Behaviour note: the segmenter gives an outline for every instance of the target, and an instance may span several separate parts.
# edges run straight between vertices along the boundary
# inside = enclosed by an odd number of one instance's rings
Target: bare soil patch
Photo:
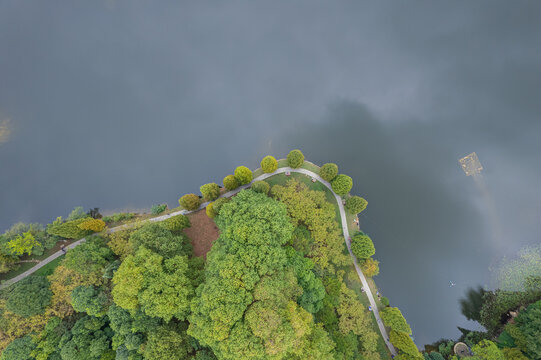
[[[207,252],[211,249],[213,241],[217,239],[219,235],[219,231],[213,220],[206,215],[205,208],[196,212],[188,214],[187,215],[191,223],[191,227],[184,230],[186,234],[190,239],[193,247],[194,255],[206,257]]]

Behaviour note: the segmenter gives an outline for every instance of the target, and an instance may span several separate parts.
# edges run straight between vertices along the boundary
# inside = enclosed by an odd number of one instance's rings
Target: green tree
[[[378,275],[379,273],[379,261],[375,260],[371,258],[368,258],[363,261],[361,265],[361,269],[363,273],[366,277],[373,277]]]
[[[72,328],[63,335],[59,343],[60,353],[62,360],[99,360],[104,354],[109,352],[110,346],[110,340],[111,331],[104,319],[95,317],[85,316],[77,321]]]
[[[71,293],[72,307],[78,312],[84,312],[90,315],[98,317],[104,316],[107,312],[108,300],[107,295],[102,290],[92,286],[77,286]]]
[[[100,232],[104,229],[106,225],[104,221],[100,219],[87,218],[84,222],[81,223],[77,226],[82,230],[87,230],[93,232]]]
[[[214,183],[209,183],[201,186],[200,189],[201,194],[202,194],[205,201],[212,201],[216,199],[220,196],[220,188],[218,184]]]
[[[188,358],[188,354],[193,350],[189,343],[189,340],[184,329],[177,326],[171,323],[166,325],[159,326],[153,331],[148,334],[148,341],[145,345],[143,355],[145,359],[153,360],[156,359],[181,360]]]
[[[240,185],[244,185],[250,183],[252,180],[253,176],[252,171],[248,168],[244,166],[240,166],[235,169],[234,174],[235,179],[237,180]]]
[[[402,353],[408,356],[411,360],[417,359],[422,360],[423,356],[419,352],[414,342],[407,333],[393,330],[391,329],[389,337],[391,343]]]
[[[23,336],[14,340],[5,348],[0,357],[0,360],[30,360],[34,359],[31,355],[35,347],[31,337],[28,335]]]
[[[37,246],[39,246],[39,242],[35,238],[30,232],[26,232],[21,235],[17,235],[13,240],[9,241],[8,246],[11,250],[11,254],[18,256],[20,256],[26,253],[29,255],[31,254],[33,249]]]
[[[74,248],[67,251],[63,264],[66,268],[71,269],[82,275],[89,277],[101,277],[104,269],[108,263],[114,259],[114,256],[111,250],[106,245],[104,239],[98,236],[92,236],[86,241]]]
[[[232,175],[227,175],[223,180],[223,184],[226,189],[226,190],[231,191],[239,187],[240,185],[236,178]]]
[[[303,154],[300,150],[296,149],[291,151],[290,151],[288,155],[287,156],[287,160],[289,167],[294,168],[299,168],[303,165],[304,161],[304,156]]]
[[[466,293],[466,297],[460,300],[461,312],[467,319],[477,321],[481,320],[480,314],[483,304],[483,298],[486,292],[480,285],[477,289],[469,288]]]
[[[276,159],[272,156],[267,156],[262,159],[262,160],[260,165],[264,173],[272,173],[276,171],[278,167],[278,163]]]
[[[113,279],[114,286],[112,293],[115,303],[127,310],[135,310],[139,305],[146,315],[161,318],[168,322],[174,317],[180,320],[184,320],[189,312],[190,302],[195,293],[195,278],[189,262],[187,256],[176,256],[165,259],[161,256],[145,248],[141,247],[134,256],[128,256],[115,273]]]
[[[201,202],[199,197],[197,195],[193,194],[186,194],[179,199],[179,203],[182,208],[191,211],[197,210],[199,207]]]
[[[61,337],[69,330],[68,324],[58,317],[51,317],[48,321],[44,329],[35,337],[34,342],[36,344],[36,348],[32,352],[32,356],[37,360],[59,359],[60,355],[58,349]]]
[[[505,360],[504,356],[500,349],[496,345],[496,344],[489,340],[483,340],[472,347],[472,351],[475,357],[481,360]]]
[[[184,229],[189,227],[191,226],[190,221],[188,217],[182,214],[172,216],[165,220],[160,223],[168,230],[174,233],[181,233]]]
[[[398,308],[394,307],[387,307],[380,311],[381,316],[385,325],[396,331],[405,333],[411,336],[412,332],[409,325],[406,321],[401,312]]]
[[[338,174],[338,167],[336,164],[332,163],[326,163],[321,167],[319,171],[319,175],[325,180],[330,183]]]
[[[375,248],[371,239],[369,236],[363,233],[359,232],[352,237],[351,242],[351,249],[354,255],[359,259],[367,259],[375,254]]]
[[[517,348],[503,348],[502,351],[506,360],[528,360],[528,358]]]
[[[205,209],[206,215],[210,218],[215,218],[216,214],[217,215],[215,211],[214,210],[214,203],[212,202],[208,204]]]
[[[524,344],[524,352],[532,358],[541,358],[541,343],[539,340],[541,325],[541,300],[528,306],[525,310],[521,311],[515,320],[520,336],[523,340]]]
[[[50,304],[52,293],[49,289],[49,282],[45,277],[39,276],[30,276],[25,278],[24,278],[14,285],[13,290],[7,295],[6,307],[9,311],[26,318],[35,315],[43,313],[46,307]]]
[[[332,188],[334,192],[340,196],[344,196],[349,193],[353,185],[353,181],[352,178],[346,175],[342,174],[338,175],[337,175],[331,183]]]
[[[262,194],[268,195],[268,194],[270,190],[270,186],[267,182],[263,181],[256,181],[252,184],[251,189],[254,191],[260,193],[264,193]]]
[[[357,214],[365,210],[367,206],[367,202],[364,198],[357,196],[353,196],[348,198],[347,198],[345,206],[346,210],[352,214]]]
[[[213,211],[216,215],[215,216],[219,215],[219,213],[223,205],[227,203],[232,199],[229,198],[224,197],[217,199],[213,204]]]
[[[149,223],[132,233],[129,240],[133,251],[137,251],[140,247],[144,247],[166,258],[170,258],[177,255],[189,255],[192,251],[191,245],[186,235],[182,233],[175,234],[163,226],[159,223]]]

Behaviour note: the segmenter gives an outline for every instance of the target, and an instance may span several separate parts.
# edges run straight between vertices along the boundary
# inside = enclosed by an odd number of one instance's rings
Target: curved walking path
[[[290,172],[300,173],[314,178],[325,185],[332,193],[335,197],[340,213],[344,238],[355,268],[364,288],[382,336],[392,355],[396,355],[397,353],[393,346],[388,340],[388,335],[379,314],[378,308],[368,283],[358,264],[357,260],[351,249],[351,244],[345,211],[342,202],[342,198],[333,191],[330,183],[321,178],[318,174],[306,169],[298,168],[282,167],[271,173],[266,173],[254,178],[251,183],[241,186],[234,190],[225,193],[219,197],[231,197],[242,190],[250,187],[252,182],[262,180],[281,173]],[[58,251],[25,272],[9,280],[0,285],[0,289],[6,287],[23,279],[55,259],[64,254],[62,251]],[[182,210],[146,220],[152,222],[159,222],[180,214],[184,215],[190,213],[204,209],[210,202],[203,202],[197,210],[190,211]],[[126,224],[106,230],[110,233],[123,230],[130,228],[131,224]],[[83,238],[66,247],[66,249],[71,249],[77,246],[87,239]]]

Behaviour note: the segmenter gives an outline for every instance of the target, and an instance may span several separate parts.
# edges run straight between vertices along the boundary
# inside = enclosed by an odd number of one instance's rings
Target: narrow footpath
[[[349,231],[347,225],[346,214],[342,202],[342,198],[333,191],[331,185],[317,174],[309,170],[301,168],[294,169],[289,167],[282,167],[271,173],[265,173],[253,179],[252,182],[266,179],[277,174],[288,172],[300,173],[314,178],[325,185],[335,196],[340,212],[343,234],[350,255],[357,273],[362,283],[371,306],[381,334],[387,346],[391,353],[396,356],[397,353],[393,345],[389,342],[389,338],[380,316],[376,302],[366,279],[359,266],[356,258],[352,252]],[[23,273],[13,278],[6,281],[0,285],[0,289],[4,288],[30,275],[42,267],[64,254],[64,252],[60,250],[42,261],[35,266]],[[210,202],[206,202],[201,204],[197,210],[191,211],[183,210],[160,216],[149,219],[150,222],[159,222],[180,214],[186,214],[204,209]],[[231,197],[242,190],[250,187],[252,183],[243,185],[236,189],[223,194],[219,197]],[[131,224],[125,224],[107,230],[107,233],[111,233],[129,228]],[[83,238],[66,247],[66,249],[72,249],[87,240]]]

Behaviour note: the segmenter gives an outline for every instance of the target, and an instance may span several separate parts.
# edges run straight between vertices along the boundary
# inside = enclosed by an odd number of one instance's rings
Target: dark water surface
[[[264,154],[284,157],[291,148],[301,148],[309,160],[321,164],[332,160],[355,180],[354,192],[367,198],[370,207],[361,216],[362,228],[374,238],[382,270],[376,281],[393,305],[399,306],[412,326],[418,346],[443,337],[457,337],[456,325],[472,327],[460,314],[457,300],[468,286],[491,285],[489,268],[504,254],[510,254],[526,244],[540,243],[541,205],[541,3],[475,2],[436,3],[432,2],[372,3],[311,1],[259,3],[250,2],[204,3],[121,1],[70,2],[2,1],[0,5],[0,124],[7,119],[11,133],[0,145],[0,226],[3,230],[18,221],[48,222],[79,205],[104,209],[147,208],[162,201],[174,206],[180,194],[197,191],[200,184],[220,180],[240,164],[255,168]],[[456,159],[476,150],[485,168],[484,177],[501,223],[503,245],[493,240],[486,200],[459,167]],[[449,289],[450,279],[458,285]]]

